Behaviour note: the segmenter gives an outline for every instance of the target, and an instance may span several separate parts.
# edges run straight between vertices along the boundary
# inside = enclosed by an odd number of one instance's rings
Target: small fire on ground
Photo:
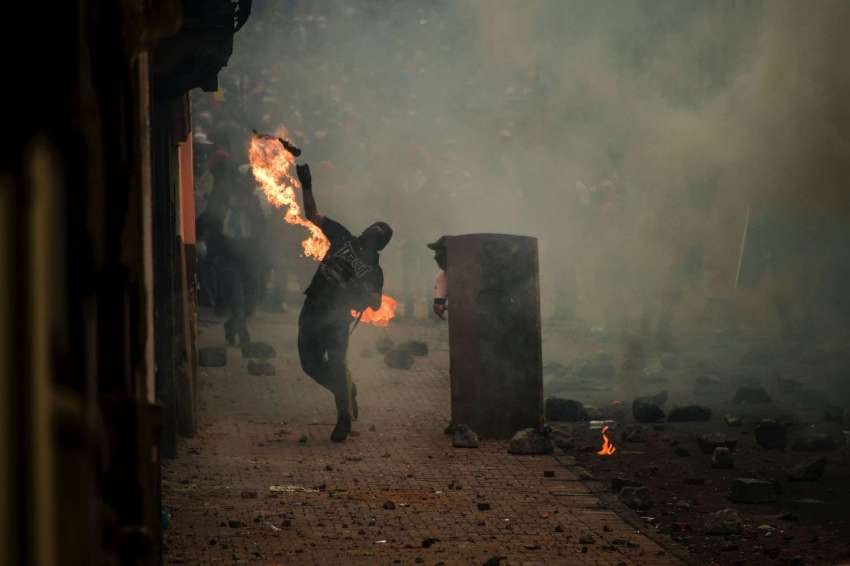
[[[617,450],[614,444],[609,438],[608,433],[609,427],[605,426],[601,431],[603,443],[601,449],[597,453],[598,455],[603,456],[610,456],[614,454]]]
[[[287,134],[282,126],[274,136],[252,135],[249,151],[251,170],[265,197],[274,207],[284,209],[283,220],[290,224],[298,225],[308,230],[309,236],[302,241],[304,255],[316,261],[322,261],[330,248],[330,243],[320,228],[305,218],[296,197],[295,188],[299,184],[294,172],[295,156],[284,148],[278,137],[285,138]],[[386,327],[395,315],[397,301],[383,294],[379,310],[365,309],[360,322],[377,326]],[[352,317],[357,318],[361,314],[352,310]]]

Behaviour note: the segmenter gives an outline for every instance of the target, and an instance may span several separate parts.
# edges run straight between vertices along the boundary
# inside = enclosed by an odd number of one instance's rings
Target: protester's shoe
[[[336,442],[342,442],[346,440],[351,431],[351,417],[348,415],[340,415],[336,425],[331,434],[331,441]]]

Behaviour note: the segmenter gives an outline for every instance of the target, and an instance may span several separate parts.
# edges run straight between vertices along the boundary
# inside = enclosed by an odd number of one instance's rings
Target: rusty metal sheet
[[[537,239],[531,237],[497,234],[472,234],[447,237],[449,322],[451,378],[452,420],[453,424],[466,424],[484,438],[507,438],[521,428],[542,426],[542,350]]]

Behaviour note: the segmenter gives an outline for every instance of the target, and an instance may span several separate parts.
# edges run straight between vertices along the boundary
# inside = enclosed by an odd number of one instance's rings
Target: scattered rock
[[[408,350],[412,355],[421,357],[422,356],[427,356],[429,353],[429,348],[427,343],[423,341],[413,340],[403,343],[400,347]]]
[[[637,487],[623,487],[619,493],[618,497],[626,506],[634,510],[646,510],[652,508],[653,504],[651,500],[650,493],[647,487],[641,486]]]
[[[664,420],[665,416],[664,412],[658,405],[637,399],[632,403],[632,411],[634,419],[640,423],[654,423]]]
[[[826,460],[822,456],[811,461],[802,463],[788,470],[788,476],[791,481],[817,481],[822,477],[825,471]]]
[[[201,367],[224,367],[227,363],[227,357],[226,348],[222,347],[205,347],[198,350],[198,362]]]
[[[376,341],[376,345],[375,349],[380,353],[385,354],[394,348],[394,343],[388,336],[383,336]]]
[[[385,364],[391,368],[409,370],[414,364],[414,356],[409,350],[402,348],[394,348],[387,352],[384,357]]]
[[[708,434],[700,435],[697,440],[701,451],[705,454],[713,454],[715,449],[718,447],[725,447],[733,452],[737,444],[737,439],[733,439],[727,438],[725,434],[719,433],[710,433]]]
[[[389,500],[385,501],[383,505],[383,509],[389,510],[393,510],[396,509],[396,505],[393,501]]]
[[[255,499],[259,496],[257,491],[249,490],[245,490],[241,492],[241,498],[246,499]]]
[[[435,538],[431,537],[427,537],[429,538],[424,539],[421,544],[422,548],[429,548],[434,544],[440,541],[440,539]]]
[[[477,434],[466,425],[461,424],[453,427],[453,433],[452,446],[459,448],[479,448],[479,439]]]
[[[483,564],[483,566],[499,566],[503,560],[508,558],[504,556],[493,556],[486,560]]]
[[[579,543],[584,545],[593,544],[595,543],[595,539],[592,534],[585,534],[587,535],[582,535],[579,539]]]
[[[247,365],[247,371],[250,375],[261,376],[274,376],[276,372],[275,368],[270,362],[250,360]]]
[[[488,503],[484,502],[480,502],[478,503],[477,504],[477,509],[480,511],[487,511],[491,510],[491,505]]]
[[[715,448],[712,457],[712,467],[719,469],[730,469],[734,467],[734,458],[732,452],[726,447],[721,446]]]
[[[564,451],[574,450],[575,445],[574,439],[571,435],[564,431],[556,429],[550,432],[550,438],[556,447]]]
[[[262,342],[252,342],[242,346],[242,358],[250,358],[267,359],[276,357],[276,351],[274,347],[269,344]]]
[[[707,421],[711,419],[712,412],[711,409],[700,405],[690,405],[686,406],[673,408],[666,419],[670,422],[690,422]]]
[[[583,404],[577,401],[569,399],[563,399],[556,397],[548,397],[545,403],[545,411],[546,419],[551,421],[574,422],[581,422],[589,420],[588,413]]]
[[[801,436],[796,438],[792,444],[792,450],[806,452],[816,452],[831,451],[843,445],[845,439],[842,434],[839,441],[839,437],[826,433],[811,431],[807,431]]]
[[[724,415],[724,422],[730,427],[739,427],[743,424],[741,419],[735,416],[731,415]]]
[[[306,444],[308,441],[308,436],[304,434],[302,434],[299,438],[298,442],[301,444]]]
[[[770,419],[764,419],[755,426],[754,433],[757,444],[763,448],[769,450],[784,450],[787,444],[787,426]]]
[[[645,443],[648,437],[649,431],[646,426],[634,424],[631,424],[624,427],[621,433],[621,439],[626,442]]]
[[[229,528],[241,528],[243,525],[241,521],[237,520],[228,520],[227,524]]]
[[[743,530],[743,521],[737,511],[731,508],[727,508],[707,515],[704,522],[704,530],[706,535],[735,535],[740,534]]]
[[[733,402],[737,404],[762,404],[771,402],[771,397],[763,387],[756,385],[748,385],[739,387],[734,395]]]
[[[549,454],[553,452],[554,448],[551,438],[548,435],[533,428],[528,428],[517,432],[510,441],[508,452],[512,454],[524,455]]]
[[[739,503],[769,503],[777,501],[777,493],[773,482],[750,478],[740,478],[733,480],[730,488],[729,499],[734,502]]]

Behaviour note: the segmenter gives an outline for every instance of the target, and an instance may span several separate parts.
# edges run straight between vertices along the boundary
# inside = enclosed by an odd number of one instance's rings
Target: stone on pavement
[[[575,422],[580,422],[589,420],[588,413],[583,404],[574,400],[555,397],[548,397],[545,402],[545,411],[546,419],[550,421]]]
[[[479,439],[477,434],[466,425],[461,424],[453,427],[452,434],[453,434],[452,445],[458,448],[479,448]]]
[[[517,432],[510,441],[508,450],[511,454],[524,455],[551,454],[554,449],[552,441],[548,434],[546,434],[533,428],[528,428]]]

